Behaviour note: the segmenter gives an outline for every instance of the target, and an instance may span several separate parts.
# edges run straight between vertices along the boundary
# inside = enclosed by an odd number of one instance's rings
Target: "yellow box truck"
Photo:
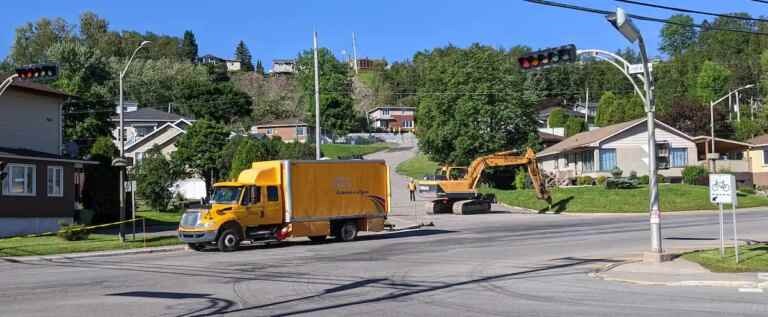
[[[242,171],[236,181],[215,183],[209,204],[199,211],[187,212],[182,216],[178,230],[178,237],[196,251],[209,246],[216,246],[222,251],[232,251],[238,249],[241,241],[277,241],[292,237],[307,237],[313,241],[321,241],[330,235],[341,241],[350,241],[355,239],[359,231],[382,231],[389,211],[391,198],[389,172],[384,160],[329,160],[307,161],[282,160],[276,161],[253,162],[250,169]]]

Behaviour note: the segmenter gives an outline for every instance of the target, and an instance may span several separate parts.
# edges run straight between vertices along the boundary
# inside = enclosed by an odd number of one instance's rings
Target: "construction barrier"
[[[49,236],[56,235],[60,232],[63,232],[68,230],[73,231],[89,230],[93,229],[109,227],[115,225],[133,222],[138,221],[142,221],[145,223],[145,218],[141,217],[136,218],[127,220],[110,223],[91,226],[87,227],[68,229],[63,229],[58,231],[52,232],[47,232],[36,234],[21,235],[17,236],[11,237],[0,238],[0,241],[17,239],[28,238]],[[144,228],[146,226],[144,223]]]

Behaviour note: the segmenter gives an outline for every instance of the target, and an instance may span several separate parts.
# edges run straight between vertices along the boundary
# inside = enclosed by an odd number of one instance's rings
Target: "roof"
[[[290,118],[288,119],[280,119],[269,121],[264,122],[254,125],[258,128],[267,127],[294,126],[306,126],[307,124],[297,118]]]
[[[163,121],[174,122],[183,119],[189,121],[191,120],[180,115],[159,110],[152,108],[139,108],[138,110],[129,112],[125,112],[123,116],[125,121]],[[119,114],[111,118],[112,121],[119,121]]]
[[[539,110],[537,115],[542,116],[548,116],[556,109],[561,109],[564,113],[566,115],[574,117],[583,117],[584,115],[583,113],[575,111],[569,108],[567,108],[563,106],[552,106]]]
[[[764,134],[747,140],[747,142],[753,145],[764,145],[768,144],[768,134]]]
[[[716,143],[719,142],[730,143],[738,145],[740,145],[748,147],[752,146],[751,142],[744,142],[733,140],[719,138],[715,137]],[[692,138],[697,143],[709,142],[712,138],[709,136],[700,135],[702,136],[698,136]]]
[[[286,63],[295,64],[295,60],[289,59],[273,59],[272,62],[273,64],[282,63]]]
[[[626,122],[616,124],[590,131],[580,133],[565,139],[563,141],[545,149],[537,154],[538,157],[547,156],[581,148],[597,146],[599,142],[605,140],[642,123],[646,122],[646,118],[642,118]],[[692,137],[656,119],[655,121],[657,125],[671,131],[673,131],[693,141]]]
[[[5,157],[25,159],[38,160],[60,161],[67,162],[80,163],[93,164],[97,164],[98,162],[83,160],[73,159],[69,158],[59,155],[31,150],[28,149],[0,147],[0,157]]]
[[[567,138],[561,142],[551,146],[538,153],[538,156],[546,156],[578,148],[587,146],[605,139],[633,126],[634,126],[646,120],[644,119],[637,119],[635,120],[608,126],[598,129],[586,132],[579,133],[573,136]]]
[[[184,119],[181,119],[175,122],[169,122],[160,127],[156,129],[150,133],[142,137],[129,145],[126,146],[125,150],[129,152],[133,149],[138,146],[146,143],[150,140],[158,135],[161,135],[163,130],[164,131],[172,128],[179,131],[177,135],[186,134],[186,130],[183,128],[185,124],[189,126],[190,122]]]
[[[380,109],[399,110],[416,110],[416,107],[398,106],[381,106],[373,108],[367,111],[370,113]]]
[[[541,140],[545,142],[559,142],[565,139],[565,137],[549,133],[539,131],[538,134]]]
[[[74,96],[58,90],[52,88],[47,85],[41,84],[26,80],[14,80],[10,87],[39,93],[50,95],[57,97],[74,97]]]

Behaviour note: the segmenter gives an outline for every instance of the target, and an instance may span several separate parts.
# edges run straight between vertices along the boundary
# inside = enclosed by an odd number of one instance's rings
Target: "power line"
[[[695,24],[681,23],[659,18],[630,14],[626,15],[634,19],[675,25],[700,28],[710,31],[723,31],[768,36],[768,33],[734,29],[715,27],[708,24]],[[612,14],[616,12],[591,8],[543,0],[522,0],[531,3],[556,7],[604,15]]]
[[[714,13],[710,12],[680,8],[672,7],[661,5],[631,0],[615,0],[615,1],[656,8],[688,13],[705,15],[736,19],[748,21],[768,22],[768,20],[756,18],[725,14]],[[768,1],[764,2],[768,3]]]
[[[755,2],[768,4],[768,1],[762,0],[751,0]]]

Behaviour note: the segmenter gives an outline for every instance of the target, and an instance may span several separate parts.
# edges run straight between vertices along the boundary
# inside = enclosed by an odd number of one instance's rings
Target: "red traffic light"
[[[58,66],[54,64],[35,64],[16,68],[16,73],[20,79],[56,79],[58,76]]]

